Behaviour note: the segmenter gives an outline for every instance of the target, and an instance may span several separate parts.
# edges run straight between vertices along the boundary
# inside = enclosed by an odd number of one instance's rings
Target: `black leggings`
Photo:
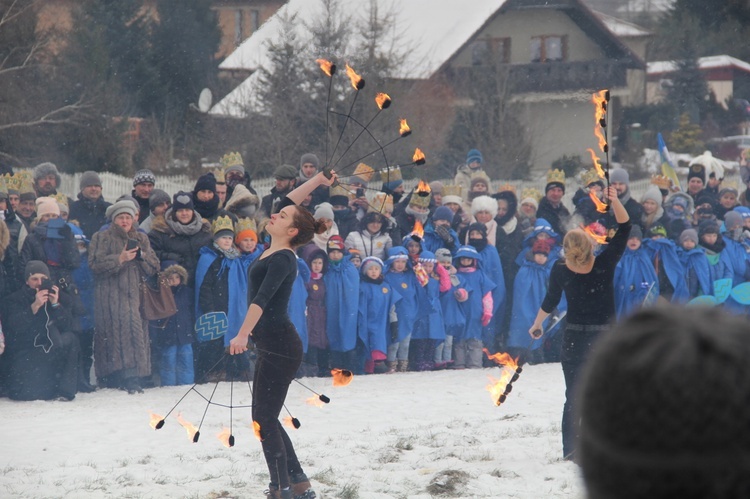
[[[298,474],[303,471],[290,440],[279,419],[289,387],[301,363],[303,355],[302,343],[292,325],[290,335],[286,327],[281,331],[275,331],[275,340],[271,344],[257,343],[257,356],[253,387],[253,404],[252,415],[253,421],[259,424],[262,447],[269,471],[271,484],[277,484],[282,489],[290,486],[289,474]]]

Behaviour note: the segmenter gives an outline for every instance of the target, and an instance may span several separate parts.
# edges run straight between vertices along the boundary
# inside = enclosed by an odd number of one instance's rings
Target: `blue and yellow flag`
[[[658,149],[662,160],[661,167],[662,175],[671,180],[674,190],[681,191],[681,187],[675,170],[674,165],[661,133],[659,132],[657,137],[658,139]]]

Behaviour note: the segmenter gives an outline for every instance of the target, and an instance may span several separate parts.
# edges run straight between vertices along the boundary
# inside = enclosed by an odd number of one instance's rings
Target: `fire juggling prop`
[[[366,87],[365,81],[349,64],[345,64],[346,74],[355,93],[347,113],[338,112],[331,109],[331,91],[336,70],[336,64],[325,59],[317,59],[316,61],[328,79],[328,94],[326,104],[326,135],[330,127],[329,115],[336,115],[344,118],[338,138],[330,154],[328,148],[328,140],[326,140],[326,155],[323,170],[328,175],[332,169],[338,174],[339,179],[338,183],[345,190],[353,194],[353,184],[342,181],[350,175],[341,175],[346,170],[353,167],[374,154],[380,153],[386,169],[393,166],[389,161],[386,154],[386,148],[413,133],[406,119],[399,119],[398,136],[382,145],[380,140],[372,135],[369,127],[382,112],[388,109],[392,103],[392,99],[387,93],[377,92],[374,99],[377,109],[375,115],[366,123],[362,123],[351,114],[360,92]],[[343,163],[344,158],[360,137],[366,133],[375,145],[374,149],[356,159]],[[359,131],[347,147],[336,157],[340,145],[346,129],[350,122],[359,127]],[[421,166],[427,163],[423,151],[416,147],[410,163],[398,163],[401,167],[408,166]],[[378,212],[383,212],[384,204],[379,207],[372,206],[368,199],[368,204]],[[377,191],[377,189],[365,187],[363,189]],[[391,182],[389,178],[383,182]]]
[[[187,432],[189,440],[194,443],[198,442],[201,434],[200,430],[205,420],[209,407],[213,405],[229,409],[229,427],[224,427],[217,437],[226,447],[233,447],[235,443],[235,438],[233,434],[233,410],[251,408],[253,405],[234,405],[234,387],[235,381],[246,382],[252,398],[252,388],[249,376],[246,376],[245,380],[235,380],[230,374],[223,379],[218,375],[209,396],[205,395],[198,389],[198,384],[209,378],[212,373],[217,373],[219,368],[224,369],[227,374],[232,370],[226,370],[230,355],[225,354],[204,376],[190,387],[170,410],[163,416],[151,412],[149,425],[155,430],[163,428],[167,419],[175,410],[180,403],[192,392],[207,402],[199,424],[197,427],[182,417],[182,413],[177,413],[176,420]],[[335,369],[331,371],[333,378],[333,386],[338,387],[348,386],[353,379],[353,373],[347,370]],[[293,380],[315,395],[306,401],[320,407],[331,402],[329,397],[314,390],[298,380]],[[218,386],[221,381],[229,381],[229,404],[215,401]],[[291,428],[299,429],[301,425],[300,421],[293,416],[284,403],[284,407],[288,415],[284,419],[284,423]],[[253,420],[252,429],[257,438],[261,440],[261,429],[259,424]]]
[[[605,181],[608,188],[610,184],[609,173],[609,148],[606,135],[607,128],[608,106],[610,95],[609,91],[605,89],[593,94],[591,100],[595,107],[594,112],[595,123],[594,124],[594,133],[598,141],[599,148],[605,155],[606,170],[602,168],[600,161],[593,149],[589,148],[587,150],[590,154],[593,163],[599,177]],[[609,208],[608,204],[599,199],[593,191],[589,191],[589,195],[599,213],[606,213]]]

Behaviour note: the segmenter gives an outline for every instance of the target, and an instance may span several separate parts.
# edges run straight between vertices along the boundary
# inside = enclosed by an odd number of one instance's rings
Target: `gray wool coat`
[[[94,346],[95,369],[97,377],[107,376],[123,369],[135,369],[135,375],[141,377],[150,375],[151,367],[148,322],[142,319],[140,311],[140,294],[139,287],[142,276],[151,276],[159,270],[159,260],[151,247],[147,235],[133,228],[129,233],[125,233],[118,225],[113,224],[108,228],[93,235],[89,250],[89,265],[95,277],[95,323]],[[121,264],[118,257],[126,246],[128,238],[138,239],[142,260],[135,259]]]

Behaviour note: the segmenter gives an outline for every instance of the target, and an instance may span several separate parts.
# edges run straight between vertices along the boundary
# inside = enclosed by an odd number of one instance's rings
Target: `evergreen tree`
[[[685,113],[679,117],[679,126],[667,139],[671,151],[696,155],[703,153],[705,149],[705,145],[700,139],[702,132],[700,126],[691,121],[689,114]]]

